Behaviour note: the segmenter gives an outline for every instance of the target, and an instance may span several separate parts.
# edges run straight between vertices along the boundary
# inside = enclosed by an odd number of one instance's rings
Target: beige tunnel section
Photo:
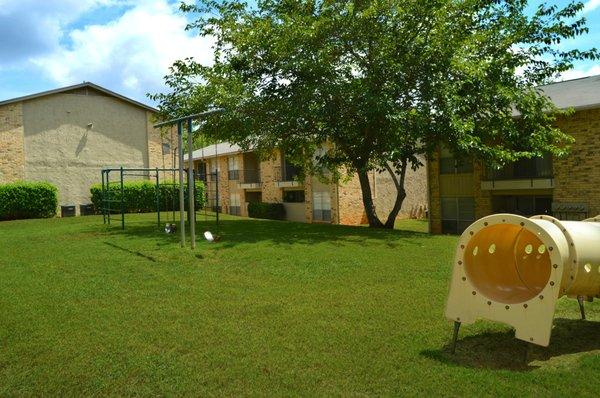
[[[600,218],[583,221],[561,221],[549,216],[536,216],[528,218],[510,214],[497,214],[480,219],[467,228],[460,238],[455,257],[453,275],[445,315],[449,320],[469,324],[480,318],[506,323],[514,327],[517,338],[546,347],[549,343],[556,302],[558,298],[564,295],[571,297],[583,297],[589,300],[600,297],[600,222]]]

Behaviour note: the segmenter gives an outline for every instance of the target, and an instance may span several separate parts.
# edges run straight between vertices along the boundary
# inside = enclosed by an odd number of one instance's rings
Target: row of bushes
[[[58,204],[58,189],[51,184],[43,182],[14,182],[16,183],[0,184],[0,220],[9,220],[33,218],[50,218],[55,216]]]
[[[248,204],[248,213],[249,217],[256,218],[264,219],[283,220],[285,219],[285,206],[281,203],[270,203],[256,202],[252,202]]]
[[[125,182],[123,185],[123,204],[127,213],[139,213],[152,212],[156,211],[157,204],[156,197],[156,184],[149,181],[139,181],[135,182]],[[159,185],[159,199],[161,211],[168,211],[179,208],[179,184],[164,183]],[[117,202],[106,203],[110,208],[120,210],[121,203],[121,187],[117,184],[109,186],[108,196],[109,200]],[[91,196],[91,200],[97,213],[101,213],[102,203],[102,184],[95,184],[90,188]],[[200,209],[204,207],[205,203],[205,189],[202,183],[196,182],[196,195],[195,197],[196,209]],[[185,199],[187,204],[188,191],[187,184],[184,186],[185,194]]]

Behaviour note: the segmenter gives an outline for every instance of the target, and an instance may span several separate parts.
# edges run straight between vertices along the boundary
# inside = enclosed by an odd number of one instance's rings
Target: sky
[[[178,0],[0,0],[0,101],[16,97],[88,81],[92,82],[144,103],[156,105],[146,97],[147,93],[164,92],[163,76],[168,73],[169,66],[177,59],[192,57],[205,64],[210,64],[212,59],[211,40],[185,31],[187,17],[178,10]],[[561,44],[565,48],[581,48],[600,47],[600,0],[585,0],[586,7],[582,14],[588,19],[589,34]],[[573,70],[563,74],[562,80],[600,74],[600,61],[587,61],[578,63]],[[566,4],[567,0],[559,0],[548,3]]]

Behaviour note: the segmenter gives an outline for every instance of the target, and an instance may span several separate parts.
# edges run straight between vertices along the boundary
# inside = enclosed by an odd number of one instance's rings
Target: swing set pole
[[[179,187],[179,200],[180,222],[180,246],[183,247],[185,246],[185,219],[184,212],[185,214],[184,191],[184,179],[183,156],[183,139],[182,135],[183,131],[183,121],[178,121],[177,125],[178,129],[178,145]]]
[[[193,170],[193,140],[192,121],[192,117],[187,120],[188,144],[188,191],[189,211],[188,218],[190,226],[190,232],[191,248],[195,249],[196,245],[195,230],[195,184]]]

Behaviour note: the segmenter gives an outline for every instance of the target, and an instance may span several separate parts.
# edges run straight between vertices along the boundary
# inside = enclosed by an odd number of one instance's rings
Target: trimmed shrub
[[[256,202],[252,202],[248,204],[248,209],[249,217],[256,218],[264,219],[283,220],[285,219],[285,208],[282,203],[272,203]]]
[[[150,181],[144,180],[145,181],[125,182],[123,186],[123,192],[125,212],[130,213],[139,213],[152,212],[156,211],[156,184]],[[179,184],[161,183],[159,186],[159,191],[160,211],[166,211],[175,210],[179,209]],[[97,214],[101,213],[102,201],[102,184],[95,184],[90,188],[91,196],[91,200]],[[120,210],[121,190],[119,184],[111,184],[109,193],[109,199],[119,201],[108,203],[114,209]],[[203,209],[205,200],[204,185],[200,182],[196,182],[196,194],[195,199],[196,209]],[[186,183],[185,188],[185,199],[187,204],[188,192]]]
[[[9,220],[35,218],[53,218],[56,214],[58,203],[58,190],[54,185],[44,182],[14,182],[16,183],[0,184],[0,220]]]

